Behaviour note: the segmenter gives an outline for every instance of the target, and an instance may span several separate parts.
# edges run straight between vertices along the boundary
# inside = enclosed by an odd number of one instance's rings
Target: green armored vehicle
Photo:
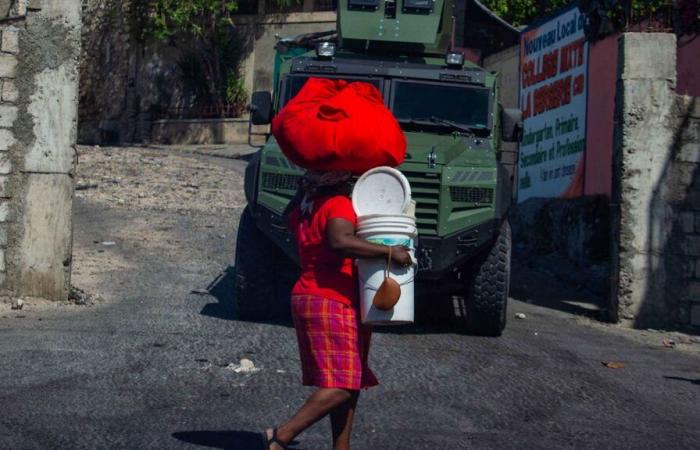
[[[496,75],[464,60],[463,54],[449,52],[453,26],[452,3],[445,0],[340,0],[338,7],[338,35],[316,34],[278,43],[273,92],[254,92],[251,108],[251,125],[265,125],[294,96],[311,76],[374,83],[401,125],[408,142],[407,158],[399,168],[410,181],[419,230],[417,295],[428,311],[448,310],[460,319],[470,333],[499,336],[505,326],[510,274],[511,234],[507,218],[511,197],[511,180],[499,161],[500,142],[517,140],[521,131],[520,112],[499,107]],[[238,317],[249,321],[276,318],[289,315],[289,291],[298,274],[295,243],[282,214],[295,193],[302,170],[286,159],[272,136],[249,163],[244,186],[248,204],[240,220],[235,265],[235,295]]]

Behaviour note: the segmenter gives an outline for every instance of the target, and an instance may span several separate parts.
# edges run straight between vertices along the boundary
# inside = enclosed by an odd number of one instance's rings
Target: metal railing
[[[690,33],[696,33],[700,31],[700,24],[698,0],[582,0],[579,5],[588,18],[588,34],[590,39],[595,40],[617,32],[673,32],[679,35]]]

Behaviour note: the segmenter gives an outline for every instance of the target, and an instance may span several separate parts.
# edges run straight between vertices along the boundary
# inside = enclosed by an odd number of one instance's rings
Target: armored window
[[[409,12],[428,13],[432,11],[434,6],[434,0],[403,0],[403,9],[405,12]]]
[[[379,8],[379,0],[348,0],[348,9],[370,9],[375,10]]]
[[[484,129],[490,126],[489,120],[490,112],[490,90],[485,88],[436,83],[428,83],[408,81],[395,81],[392,102],[392,111],[400,122],[417,122],[429,124],[434,123],[439,125],[438,121],[449,121],[463,126]]]
[[[284,79],[281,94],[281,102],[280,106],[283,106],[299,92],[305,84],[308,79],[312,77],[316,77],[336,79],[342,79],[349,82],[354,82],[359,81],[373,84],[382,93],[382,80],[359,77],[338,76],[304,75],[287,75]]]

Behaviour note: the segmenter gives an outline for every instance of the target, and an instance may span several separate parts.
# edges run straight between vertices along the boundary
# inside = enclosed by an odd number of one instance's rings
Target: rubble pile
[[[132,209],[144,209],[192,214],[230,210],[242,207],[245,203],[243,191],[243,176],[231,170],[190,154],[143,148],[118,148],[82,147],[78,149],[79,156],[77,174],[76,195],[97,202]]]

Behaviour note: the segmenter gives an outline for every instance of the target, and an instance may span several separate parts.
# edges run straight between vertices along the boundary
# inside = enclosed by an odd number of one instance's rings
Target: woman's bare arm
[[[331,219],[328,223],[326,232],[328,241],[331,248],[345,257],[366,259],[375,258],[388,258],[390,247],[371,243],[359,238],[355,234],[355,229],[352,223],[343,219]],[[401,265],[409,265],[413,262],[407,248],[400,246],[391,247],[392,260]]]

